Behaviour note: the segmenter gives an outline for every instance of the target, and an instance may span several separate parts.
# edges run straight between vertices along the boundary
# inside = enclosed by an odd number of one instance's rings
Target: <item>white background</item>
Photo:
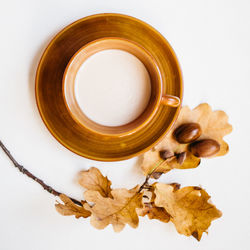
[[[145,179],[135,167],[136,159],[114,163],[103,163],[90,161],[76,155],[64,148],[53,138],[45,127],[40,117],[35,103],[34,88],[34,77],[39,58],[52,37],[66,25],[86,15],[104,12],[115,12],[128,14],[144,20],[160,31],[172,45],[179,59],[183,72],[185,88],[184,103],[194,107],[202,102],[209,102],[214,109],[221,109],[227,112],[235,131],[225,138],[230,146],[230,153],[224,157],[203,161],[202,165],[196,169],[190,170],[173,171],[161,178],[161,181],[178,182],[184,185],[202,185],[212,197],[212,200],[223,213],[223,217],[213,222],[208,235],[204,235],[201,242],[178,234],[171,223],[167,224],[141,217],[139,227],[135,230],[128,226],[119,234],[113,232],[111,226],[99,231],[90,226],[89,219],[85,220],[72,217],[63,217],[55,211],[54,206],[56,198],[47,193],[36,183],[24,176],[15,169],[0,149],[0,249],[6,250],[23,249],[27,250],[48,249],[136,249],[150,250],[155,249],[187,250],[191,249],[224,250],[236,249],[245,250],[250,249],[250,171],[249,160],[250,148],[249,139],[250,49],[250,0],[212,0],[208,1],[196,0],[171,1],[161,0],[128,0],[124,1],[112,0],[76,0],[0,1],[0,137],[19,162],[57,189],[79,199],[83,191],[76,181],[77,172],[95,165],[111,178],[114,187],[131,187]]]

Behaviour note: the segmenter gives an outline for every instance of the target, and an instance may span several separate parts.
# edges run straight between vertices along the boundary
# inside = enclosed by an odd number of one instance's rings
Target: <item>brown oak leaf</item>
[[[195,237],[198,241],[201,239],[203,232],[207,232],[207,230],[210,225],[212,220],[221,217],[222,213],[212,204],[209,201],[210,197],[207,192],[199,187],[194,187],[190,186],[179,189],[179,186],[175,184],[169,184],[157,183],[155,186],[155,204],[160,207],[164,207],[166,211],[170,214],[171,220],[174,224],[178,233],[183,234],[187,236],[191,236]]]
[[[81,171],[79,175],[79,179],[78,181],[80,185],[89,190],[97,191],[104,197],[108,197],[112,198],[111,191],[111,182],[108,178],[103,176],[102,174],[97,168],[93,167],[86,171]]]
[[[55,206],[57,211],[61,214],[65,216],[75,215],[76,218],[84,217],[85,218],[89,217],[91,214],[91,212],[87,210],[83,207],[86,202],[87,201],[81,201],[82,205],[82,206],[77,205],[68,197],[64,194],[60,194],[60,199],[62,200],[64,204],[59,204],[61,203],[55,204]]]
[[[171,152],[177,156],[182,152],[186,152],[186,158],[182,165],[178,163],[177,157],[171,158],[171,160],[166,160],[157,171],[164,173],[168,172],[172,169],[181,169],[196,168],[200,163],[200,159],[192,155],[188,150],[188,144],[181,144],[176,141],[173,136],[173,132],[176,128],[185,123],[197,123],[201,126],[202,133],[199,139],[213,139],[217,141],[220,145],[220,151],[214,156],[223,156],[228,152],[229,148],[227,143],[223,139],[224,136],[228,134],[232,131],[232,126],[228,122],[228,117],[226,113],[220,110],[216,111],[212,110],[209,104],[205,103],[202,103],[192,110],[187,106],[182,107],[178,118],[176,122],[169,132],[160,143],[155,146],[151,151],[146,152],[143,156],[143,161],[141,167],[144,174],[146,175],[150,173],[154,167],[153,165],[157,162],[162,161],[159,152],[163,150],[167,150]]]
[[[115,232],[119,232],[124,228],[125,224],[129,224],[129,225],[134,228],[138,227],[139,219],[135,209],[142,207],[142,193],[138,193],[138,185],[134,188],[129,190],[125,189],[113,189],[111,192],[113,198],[107,197],[103,197],[98,191],[88,190],[83,194],[88,202],[92,202],[94,203],[93,207],[86,203],[83,207],[91,212],[90,222],[93,226],[98,229],[104,229],[107,225],[112,224]]]
[[[182,165],[178,163],[176,156],[169,160],[164,161],[160,158],[159,153],[159,151],[155,150],[150,150],[143,155],[143,164],[142,162],[141,168],[144,174],[147,175],[153,171],[156,165],[157,169],[155,170],[160,173],[166,173],[173,169],[186,169],[190,168],[191,165],[193,167],[191,168],[197,167],[200,163],[200,159],[194,156],[188,151],[187,150],[187,155],[185,160]]]
[[[143,208],[137,211],[137,212],[139,216],[143,216],[147,215],[149,219],[156,219],[161,221],[165,223],[169,222],[170,218],[170,216],[166,211],[164,208],[155,206],[155,204],[151,202],[149,203],[144,203],[144,204]]]
[[[147,215],[150,220],[152,219],[156,219],[161,221],[165,223],[169,222],[170,218],[170,216],[163,207],[157,207],[154,202],[156,195],[155,197],[154,190],[154,185],[156,184],[153,184],[150,188],[150,190],[144,190],[143,195],[144,199],[143,208],[141,208],[137,209],[137,213],[138,215],[143,217]]]

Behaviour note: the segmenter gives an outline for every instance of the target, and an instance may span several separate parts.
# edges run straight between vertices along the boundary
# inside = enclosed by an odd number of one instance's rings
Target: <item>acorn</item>
[[[205,139],[197,141],[196,141],[190,144],[189,147],[190,152],[195,156],[200,158],[201,157],[210,157],[214,155],[220,151],[220,144],[216,141],[212,139]]]
[[[178,128],[177,127],[173,133],[174,136],[177,142],[181,143],[179,144],[184,144],[193,142],[199,138],[201,134],[201,128],[199,124],[197,123],[186,123],[181,125]]]

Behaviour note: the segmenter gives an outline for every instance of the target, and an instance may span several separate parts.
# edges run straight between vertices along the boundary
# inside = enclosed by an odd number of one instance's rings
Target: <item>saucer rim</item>
[[[98,13],[100,14],[95,14],[84,17],[73,22],[68,25],[61,30],[54,36],[45,49],[41,57],[37,68],[35,80],[35,94],[37,107],[41,117],[45,125],[53,137],[63,146],[72,152],[80,156],[84,157],[88,159],[97,161],[110,162],[126,160],[140,155],[153,148],[156,144],[160,142],[163,138],[170,130],[173,126],[179,115],[182,103],[183,97],[183,75],[181,69],[180,64],[176,55],[172,47],[165,37],[158,31],[150,25],[143,21],[134,17],[128,15],[117,13]],[[76,24],[91,19],[102,16],[106,17],[104,16],[122,17],[130,19],[134,21],[138,22],[148,29],[159,35],[167,46],[171,53],[175,61],[180,79],[179,84],[179,89],[180,95],[178,96],[180,99],[180,106],[176,108],[176,110],[172,120],[169,124],[167,130],[166,128],[159,137],[148,146],[131,154],[123,156],[115,157],[99,157],[87,154],[79,151],[69,146],[58,136],[55,133],[48,123],[42,111],[41,105],[38,96],[38,83],[40,72],[41,66],[45,57],[48,52],[50,48],[59,37],[66,31]]]

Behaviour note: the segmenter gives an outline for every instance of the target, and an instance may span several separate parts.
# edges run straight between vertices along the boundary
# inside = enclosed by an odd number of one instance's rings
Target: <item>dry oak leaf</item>
[[[68,197],[64,194],[60,194],[60,199],[65,203],[63,204],[59,204],[61,203],[55,204],[55,206],[57,211],[61,214],[65,216],[75,215],[76,218],[84,217],[85,218],[89,217],[91,215],[90,211],[87,210],[83,207],[86,202],[81,200],[82,206],[77,205]]]
[[[156,219],[161,221],[165,223],[169,222],[170,218],[170,216],[166,211],[164,208],[155,206],[155,204],[150,202],[151,203],[144,203],[143,208],[137,211],[138,215],[144,217],[146,215],[147,215],[149,219]]]
[[[124,228],[125,224],[129,224],[129,225],[134,228],[138,227],[139,219],[135,209],[142,207],[142,193],[138,193],[138,185],[134,188],[129,190],[125,189],[113,189],[111,192],[113,198],[103,197],[98,191],[88,190],[84,193],[85,198],[88,202],[92,202],[94,203],[93,207],[86,203],[83,207],[91,212],[90,222],[93,226],[98,229],[104,229],[107,225],[112,224],[115,232],[120,232]]]
[[[148,197],[143,199],[146,200],[143,204],[143,208],[141,208],[137,209],[137,213],[138,215],[144,217],[146,214],[150,220],[152,219],[156,219],[160,221],[165,223],[169,222],[170,218],[170,216],[163,207],[157,207],[154,202],[156,195],[155,197],[154,190],[154,185],[156,184],[153,184],[150,189],[151,190],[145,190],[143,193],[143,197]]]
[[[86,171],[81,171],[79,175],[79,179],[78,181],[80,185],[89,190],[96,191],[97,191],[104,197],[108,197],[112,198],[111,191],[111,182],[108,178],[103,176],[102,174],[97,168],[93,167]]]
[[[160,157],[159,152],[160,151],[155,150],[151,150],[143,154],[143,161],[141,167],[142,170],[145,176],[152,172],[152,170],[156,167],[157,167],[156,172],[162,173],[166,173],[173,169],[186,169],[198,167],[200,163],[200,159],[194,156],[188,151],[187,150],[187,155],[185,160],[182,165],[178,163],[177,158],[175,157],[171,158],[173,159],[163,161]]]
[[[142,168],[144,174],[147,175],[152,169],[154,163],[161,160],[159,153],[162,150],[168,150],[176,154],[183,152],[187,152],[186,158],[183,164],[181,165],[178,163],[176,157],[170,161],[166,161],[162,165],[160,170],[158,169],[156,170],[165,173],[175,168],[180,169],[196,168],[200,164],[200,159],[192,155],[188,150],[188,144],[181,144],[176,141],[173,136],[173,132],[176,128],[185,123],[197,123],[201,126],[202,133],[199,139],[213,139],[217,141],[220,145],[220,151],[214,156],[223,156],[228,152],[229,148],[227,143],[223,139],[224,136],[232,132],[232,126],[228,122],[228,117],[225,112],[220,110],[216,111],[212,110],[209,104],[205,103],[202,103],[192,110],[187,106],[182,107],[178,118],[176,122],[169,132],[160,143],[155,146],[152,150],[145,153],[143,157]]]
[[[164,207],[166,211],[170,214],[171,220],[174,224],[178,233],[183,234],[187,236],[191,236],[195,237],[199,241],[203,233],[208,231],[207,230],[210,225],[212,220],[221,217],[222,213],[212,204],[208,201],[210,197],[207,192],[199,187],[185,187],[180,189],[176,184],[169,184],[157,183],[155,186],[155,192],[154,190],[156,196],[155,203],[157,206]]]

